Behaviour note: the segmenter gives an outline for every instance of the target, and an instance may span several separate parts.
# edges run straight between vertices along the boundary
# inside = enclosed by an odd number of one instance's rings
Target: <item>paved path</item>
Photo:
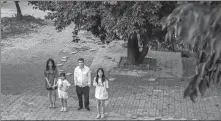
[[[220,119],[221,109],[221,85],[216,85],[209,90],[204,98],[200,97],[197,99],[197,103],[193,103],[188,99],[183,99],[183,92],[188,82],[186,81],[180,81],[180,77],[160,77],[153,81],[149,81],[150,75],[144,75],[140,76],[128,75],[132,72],[129,71],[127,75],[120,73],[119,74],[107,73],[107,78],[115,78],[116,80],[110,82],[109,96],[110,98],[106,104],[106,119],[111,120],[118,119],[134,119],[138,120],[151,119],[149,120],[158,119],[167,119],[171,120],[184,119]],[[48,102],[45,89],[38,77],[29,76],[32,72],[22,77],[28,82],[23,85],[22,81],[7,86],[15,92],[21,88],[24,90],[16,94],[8,93],[7,89],[4,84],[3,89],[4,93],[2,96],[3,102],[1,105],[1,120],[8,120],[16,119],[27,120],[36,120],[34,119],[43,120],[78,120],[83,119],[88,120],[93,119],[96,115],[96,102],[94,98],[94,87],[91,88],[90,93],[90,103],[91,111],[89,112],[85,110],[79,111],[76,110],[78,104],[74,86],[68,90],[70,97],[68,100],[68,104],[69,112],[60,112],[60,103],[59,99],[56,103],[56,109],[48,109]],[[34,71],[26,62],[27,70],[21,70],[21,73],[30,70]],[[66,69],[72,64],[71,61],[67,61]],[[31,77],[37,79],[34,81],[27,81]],[[4,69],[7,73],[8,66],[4,66]],[[168,59],[163,61],[168,62]],[[94,72],[91,76],[94,77]],[[174,70],[168,69],[172,72]],[[9,79],[13,81],[13,78]],[[2,81],[5,83],[5,80]],[[8,77],[10,77],[9,73]]]
[[[175,79],[170,79],[162,78],[157,81],[153,82],[146,81],[144,77],[143,78],[139,78],[131,76],[107,75],[117,79],[110,83],[110,87],[109,91],[110,97],[107,104],[106,117],[108,119],[155,119],[159,118],[164,119],[203,119],[201,120],[210,119],[220,119],[221,109],[221,100],[220,85],[213,87],[213,91],[209,90],[204,98],[199,97],[196,104],[192,103],[189,99],[183,99],[182,97],[184,88],[187,83],[185,82],[180,82]],[[60,101],[57,101],[56,104],[57,108],[53,109],[49,109],[48,107],[47,96],[38,96],[32,92],[27,93],[24,95],[2,95],[3,102],[1,105],[1,112],[2,120],[6,119],[10,120],[15,119],[26,119],[51,120],[64,120],[73,119],[71,120],[88,119],[86,120],[93,119],[96,115],[96,103],[94,99],[94,88],[91,88],[90,99],[90,103],[91,111],[89,112],[84,109],[81,111],[77,111],[77,100],[76,96],[68,99],[68,104],[69,112],[59,112],[60,108]],[[74,88],[70,88],[69,94],[73,95]]]

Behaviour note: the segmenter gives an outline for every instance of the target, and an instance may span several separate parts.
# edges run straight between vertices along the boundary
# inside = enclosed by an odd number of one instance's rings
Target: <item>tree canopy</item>
[[[166,28],[167,32],[166,36],[166,40],[170,41],[174,35],[174,34],[187,45],[188,45],[190,50],[197,48],[197,54],[198,54],[196,66],[196,72],[189,84],[184,93],[184,98],[189,96],[194,103],[198,94],[197,87],[202,95],[205,95],[206,89],[210,87],[210,83],[213,81],[218,83],[221,79],[221,21],[221,9],[220,2],[195,2],[191,3],[186,3],[182,4],[178,7],[165,19],[162,22],[163,29]]]
[[[75,22],[76,24],[80,24],[86,28],[90,28],[94,24],[96,24],[96,20],[100,19],[100,23],[99,30],[103,27],[110,35],[113,35],[109,33],[116,33],[124,37],[128,37],[132,33],[137,32],[138,34],[141,28],[149,32],[154,33],[154,28],[160,27],[159,20],[164,16],[168,15],[176,6],[176,2],[172,2],[144,1],[136,2],[138,1],[122,1],[110,2],[96,1],[98,2],[92,1],[30,1],[31,5],[32,4],[36,6],[33,8],[38,8],[41,10],[49,10],[53,11],[46,16],[47,19],[55,20],[56,29],[61,30],[67,26],[71,24],[71,22]]]
[[[162,17],[169,15],[176,6],[176,2],[169,2],[161,1],[163,2],[155,1],[110,1],[112,2],[106,1],[39,1],[29,2],[34,5],[41,10],[49,10],[53,11],[48,14],[45,18],[53,20],[57,30],[61,31],[67,26],[74,22],[78,29],[81,28],[91,31],[94,35],[99,36],[103,39],[105,37],[111,40],[117,37],[121,39],[129,41],[129,40],[134,41],[128,47],[129,51],[128,55],[131,59],[130,63],[135,64],[142,63],[145,56],[148,52],[148,45],[152,42],[153,38],[159,38],[161,41],[165,34],[161,29],[160,21]],[[142,52],[139,52],[139,48],[138,45],[142,46],[143,48]]]

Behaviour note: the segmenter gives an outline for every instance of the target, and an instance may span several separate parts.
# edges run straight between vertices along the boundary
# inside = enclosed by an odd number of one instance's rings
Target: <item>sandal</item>
[[[105,118],[104,114],[101,114],[101,119],[104,119]]]
[[[49,106],[49,108],[52,108],[53,107],[51,103]]]
[[[52,107],[55,108],[55,103],[52,103]]]
[[[66,112],[67,112],[67,108],[64,108],[63,111]]]
[[[98,119],[102,116],[100,114],[97,114],[96,119]]]

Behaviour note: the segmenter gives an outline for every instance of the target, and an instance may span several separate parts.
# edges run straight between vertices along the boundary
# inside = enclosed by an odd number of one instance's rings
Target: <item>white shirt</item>
[[[61,91],[65,91],[67,88],[68,86],[69,88],[70,84],[65,78],[63,81],[60,79],[59,78],[57,83],[58,85],[58,90]],[[61,88],[61,89],[60,90],[60,88]]]
[[[82,68],[81,70],[79,66],[77,66],[74,71],[74,85],[76,86],[77,85],[81,87],[89,86],[90,88],[91,84],[91,73],[89,67],[85,66],[84,66],[83,70]]]

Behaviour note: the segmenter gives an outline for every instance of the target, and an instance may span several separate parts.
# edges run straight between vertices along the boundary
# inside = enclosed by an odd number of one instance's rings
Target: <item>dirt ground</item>
[[[43,72],[45,68],[46,64],[46,60],[49,58],[53,58],[57,63],[62,63],[65,65],[62,67],[58,67],[58,69],[63,70],[67,72],[73,73],[74,69],[77,65],[77,59],[81,57],[85,58],[86,65],[90,66],[91,63],[97,51],[90,51],[89,48],[97,49],[101,46],[97,44],[99,40],[93,37],[90,33],[82,31],[79,36],[80,36],[81,42],[79,43],[75,43],[71,42],[72,38],[72,33],[73,26],[67,27],[63,32],[57,32],[52,24],[49,23],[48,25],[40,28],[38,32],[25,35],[19,35],[8,38],[1,41],[6,45],[2,46],[1,53],[1,60],[2,64],[1,73],[1,84],[2,94],[22,94],[31,88],[34,93],[38,92],[42,95],[45,95],[43,89],[44,91],[44,79]],[[62,57],[68,56],[67,62],[61,62]],[[77,51],[76,47],[79,48],[85,48],[88,50],[82,51]],[[73,76],[68,76],[68,80],[73,80]],[[77,52],[76,54],[72,54],[71,52]],[[90,38],[92,39],[88,39],[88,35]]]

